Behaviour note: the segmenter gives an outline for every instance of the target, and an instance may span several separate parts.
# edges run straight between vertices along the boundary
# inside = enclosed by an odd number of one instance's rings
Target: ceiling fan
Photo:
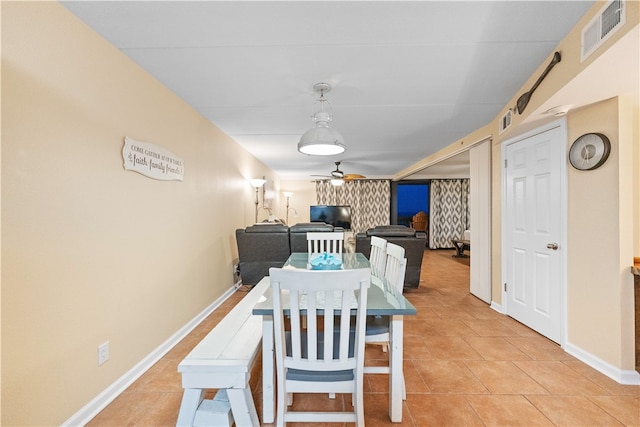
[[[359,174],[346,174],[338,168],[342,162],[338,161],[335,161],[336,169],[331,171],[330,175],[311,175],[311,176],[323,178],[332,180],[342,180],[346,181],[358,179],[363,179],[367,177]]]

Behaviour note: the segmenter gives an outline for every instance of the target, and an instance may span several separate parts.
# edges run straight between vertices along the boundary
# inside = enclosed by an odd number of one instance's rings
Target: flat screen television
[[[351,206],[345,206],[315,205],[317,206],[310,206],[310,221],[315,222],[324,222],[335,227],[340,227],[346,230],[351,230]]]

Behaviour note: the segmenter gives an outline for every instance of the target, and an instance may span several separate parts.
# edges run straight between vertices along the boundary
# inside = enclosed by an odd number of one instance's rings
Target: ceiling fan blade
[[[348,180],[352,180],[363,179],[367,178],[363,175],[357,174],[345,174],[343,178],[343,179]]]

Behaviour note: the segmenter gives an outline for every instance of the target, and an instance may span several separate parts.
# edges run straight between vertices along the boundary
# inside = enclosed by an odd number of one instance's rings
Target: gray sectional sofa
[[[363,253],[368,259],[370,254],[371,236],[378,236],[392,243],[402,246],[405,250],[405,256],[407,259],[407,263],[404,288],[415,288],[419,287],[422,262],[426,245],[426,233],[419,231],[400,225],[388,225],[386,226],[379,226],[370,229],[363,233],[356,234],[356,252]]]
[[[270,267],[282,267],[292,252],[307,252],[307,246],[306,233],[310,231],[315,232],[321,232],[342,231],[342,229],[335,228],[331,225],[319,222],[297,224],[290,227],[279,223],[261,223],[236,230],[236,237],[239,259],[239,271],[242,283],[246,285],[254,286],[265,276],[267,276]]]

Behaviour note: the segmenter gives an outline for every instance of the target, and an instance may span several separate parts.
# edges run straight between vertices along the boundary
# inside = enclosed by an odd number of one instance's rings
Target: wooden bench
[[[176,426],[231,426],[235,420],[236,426],[260,426],[249,384],[251,370],[261,346],[262,332],[262,316],[252,316],[252,309],[269,287],[269,280],[261,280],[178,365],[178,370],[182,375],[183,397]],[[204,399],[206,389],[219,389],[214,399]]]

